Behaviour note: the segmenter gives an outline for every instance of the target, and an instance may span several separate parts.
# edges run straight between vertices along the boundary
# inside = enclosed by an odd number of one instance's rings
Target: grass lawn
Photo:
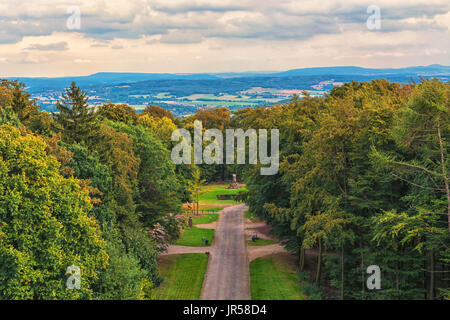
[[[248,245],[251,246],[261,246],[273,244],[277,243],[277,242],[273,240],[261,239],[257,239],[255,242],[251,241],[252,240],[248,241]]]
[[[297,275],[294,269],[286,260],[286,256],[282,254],[276,254],[256,259],[250,263],[250,276],[251,298],[254,300],[305,300],[306,298],[300,289]]]
[[[245,188],[237,189],[226,189],[230,184],[211,184],[207,185],[203,185],[199,195],[199,199],[200,205],[211,204],[238,204],[238,202],[231,200],[218,200],[216,195],[231,194],[238,194],[239,190],[245,190]]]
[[[208,259],[208,255],[201,253],[189,253],[191,254],[186,254],[163,256],[160,258],[159,269],[164,280],[160,287],[152,291],[151,298],[157,300],[198,300],[199,298],[207,266]]]
[[[203,206],[205,207],[200,206],[199,209],[201,210],[213,212],[218,212],[222,210],[224,209],[220,207],[213,207]]]
[[[192,216],[193,224],[193,225],[204,224],[208,224],[214,222],[218,220],[219,216],[218,214],[203,214],[205,215],[196,216]]]
[[[202,246],[202,237],[203,237],[209,241],[210,246],[212,242],[212,238],[214,234],[214,229],[206,229],[193,227],[191,228],[186,228],[183,232],[180,237],[176,242],[175,244],[177,245],[190,246]]]

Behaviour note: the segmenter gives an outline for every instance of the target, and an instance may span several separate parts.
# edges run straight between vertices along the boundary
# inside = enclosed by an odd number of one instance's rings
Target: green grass
[[[186,228],[183,232],[180,237],[176,242],[175,244],[177,245],[190,246],[202,246],[202,237],[203,237],[209,241],[209,245],[211,245],[213,236],[214,234],[214,229],[206,229],[193,227],[191,228]]]
[[[263,246],[277,243],[277,242],[273,240],[263,239],[258,239],[254,242],[250,241],[248,241],[248,245],[251,246]]]
[[[306,298],[300,289],[299,285],[299,281],[296,273],[290,265],[284,262],[280,255],[271,255],[271,256],[255,259],[250,264],[250,276],[251,298],[254,300],[305,300]]]
[[[202,212],[218,212],[224,209],[223,207],[217,207],[201,206],[200,204],[199,213],[200,214],[202,214]],[[195,211],[185,209],[187,212],[196,214],[196,210],[193,210]]]
[[[208,261],[208,255],[200,253],[191,253],[189,254],[172,255],[160,257],[159,269],[164,280],[159,288],[152,290],[151,298],[155,300],[197,300],[200,298],[200,294]]]
[[[224,209],[220,207],[200,207],[200,210],[214,212],[218,212]]]
[[[218,220],[219,216],[218,214],[206,214],[198,216],[193,216],[193,225],[204,224],[208,224],[214,222]]]
[[[237,189],[226,189],[230,184],[212,184],[208,185],[202,186],[199,196],[199,202],[202,204],[237,204],[239,203],[233,200],[218,200],[216,195],[231,194],[238,194],[239,190],[245,190],[245,188]]]

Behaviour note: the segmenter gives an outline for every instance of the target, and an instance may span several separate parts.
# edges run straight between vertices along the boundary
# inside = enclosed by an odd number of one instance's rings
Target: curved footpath
[[[249,265],[245,235],[244,229],[245,225],[245,216],[244,212],[249,208],[244,205],[239,205],[227,208],[220,214],[218,225],[215,234],[213,247],[211,248],[210,257],[200,299],[203,300],[250,300],[249,271]]]

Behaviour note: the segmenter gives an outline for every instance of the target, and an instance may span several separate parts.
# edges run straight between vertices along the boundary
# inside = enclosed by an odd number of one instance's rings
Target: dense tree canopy
[[[57,104],[58,114],[41,113],[22,84],[7,80],[0,81],[0,297],[11,299],[148,299],[150,290],[162,282],[157,266],[157,257],[179,234],[179,223],[176,218],[183,202],[196,200],[200,182],[228,179],[231,173],[235,173],[246,182],[248,192],[241,194],[253,213],[266,220],[287,248],[298,255],[300,275],[310,279],[327,297],[347,299],[440,299],[450,296],[448,273],[450,266],[450,189],[449,185],[450,111],[450,85],[434,79],[403,85],[382,80],[346,83],[322,97],[312,97],[306,92],[287,103],[268,107],[251,107],[239,110],[233,114],[226,108],[200,110],[186,119],[174,119],[171,112],[150,104],[141,114],[128,105],[107,103],[97,108],[89,105],[86,93],[73,83]],[[203,129],[280,129],[280,171],[274,176],[261,176],[260,165],[174,165],[170,158],[171,134],[179,125],[192,132],[195,119],[202,121]],[[377,264],[382,271],[382,289],[370,291],[365,287],[366,267]],[[67,269],[70,265],[80,266],[82,276],[82,291],[66,289]]]
[[[312,98],[307,95],[301,100],[295,97],[286,105],[267,108],[249,108],[237,111],[232,121],[235,126],[247,128],[279,128],[282,163],[279,175],[269,178],[258,175],[257,168],[249,167],[244,173],[249,191],[247,201],[251,210],[273,224],[275,232],[287,240],[288,247],[299,252],[300,268],[304,267],[305,249],[318,249],[315,279],[316,285],[323,285],[325,272],[327,284],[339,289],[340,298],[369,298],[414,299],[442,297],[448,287],[443,270],[448,270],[448,248],[449,240],[448,223],[450,198],[448,192],[448,152],[450,116],[449,85],[435,80],[427,80],[415,85],[400,85],[382,80],[376,80],[370,83],[349,83],[334,89],[330,94],[320,98]],[[370,292],[365,289],[365,267],[372,264],[379,265],[384,275],[383,290]]]
[[[87,190],[81,188],[79,181],[73,178],[65,178],[59,174],[59,165],[56,159],[46,154],[43,139],[21,132],[17,129],[7,125],[0,127],[0,237],[2,245],[0,247],[0,297],[8,299],[51,299],[84,298],[92,297],[92,284],[107,264],[108,256],[96,220],[89,215],[91,205]],[[66,269],[73,264],[80,268],[82,277],[81,290],[70,290],[66,288]]]

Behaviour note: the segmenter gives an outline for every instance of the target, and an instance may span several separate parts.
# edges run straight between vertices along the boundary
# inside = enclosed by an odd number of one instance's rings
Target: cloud
[[[216,12],[226,12],[235,11],[250,10],[254,7],[247,1],[241,1],[219,0],[221,1],[213,0],[165,0],[163,1],[156,1],[151,5],[154,9],[162,12],[171,13],[198,12],[203,12],[207,11]]]
[[[59,43],[43,44],[33,44],[26,48],[26,50],[30,50],[49,51],[63,51],[68,49],[67,42],[57,42]]]
[[[167,34],[162,36],[160,40],[161,43],[172,44],[184,44],[199,43],[202,41],[202,37],[200,34],[193,32],[188,32],[176,30],[172,31],[171,31]]]
[[[450,22],[450,13],[448,0],[228,0],[70,0],[70,6],[80,6],[81,29],[68,30],[67,21],[72,13],[67,13],[68,3],[64,0],[24,0],[20,2],[0,1],[0,55],[8,60],[8,64],[2,64],[2,72],[15,72],[20,69],[20,63],[29,63],[22,71],[39,73],[43,70],[67,71],[70,64],[75,72],[90,73],[93,68],[100,71],[112,70],[160,72],[173,71],[177,72],[214,71],[277,70],[304,66],[360,64],[366,66],[372,66],[437,63],[449,64],[450,45],[448,41]],[[373,4],[379,5],[381,12],[381,29],[372,31],[367,28],[367,7]],[[45,63],[45,69],[38,67],[37,63]]]
[[[66,21],[71,15],[67,13],[67,5],[61,1],[40,0],[38,5],[33,0],[25,0],[19,4],[10,2],[0,4],[0,43],[16,43],[26,36],[49,35],[55,32],[80,32],[95,39],[110,40],[117,38],[128,39],[137,39],[145,35],[167,35],[160,38],[164,42],[179,43],[173,34],[177,29],[190,34],[190,38],[201,39],[208,37],[275,39],[295,38],[300,39],[310,38],[318,34],[323,34],[340,32],[340,26],[344,25],[348,28],[363,29],[368,16],[366,10],[373,0],[348,0],[344,1],[328,0],[317,1],[313,0],[300,1],[296,0],[130,0],[95,1],[87,0],[74,0],[72,5],[78,5],[81,12],[81,30],[68,30]],[[383,29],[379,32],[389,32],[406,30],[425,29],[433,30],[437,28],[435,17],[449,13],[449,0],[406,0],[402,1],[378,0],[377,5],[381,8]],[[419,24],[406,22],[413,18],[429,20]]]
[[[78,64],[82,64],[91,63],[91,60],[87,59],[75,59],[73,62]]]

